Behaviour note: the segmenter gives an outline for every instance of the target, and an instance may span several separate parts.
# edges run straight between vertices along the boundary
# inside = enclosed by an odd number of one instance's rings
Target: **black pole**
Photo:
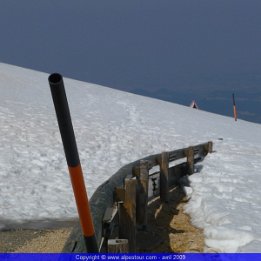
[[[95,253],[99,252],[90,210],[88,198],[84,182],[84,179],[81,166],[76,142],[73,128],[68,104],[62,76],[58,72],[50,75],[48,79],[55,109],[58,123],[62,139],[65,154],[69,170],[72,185],[74,193],[79,216],[85,243],[87,251],[90,253]]]

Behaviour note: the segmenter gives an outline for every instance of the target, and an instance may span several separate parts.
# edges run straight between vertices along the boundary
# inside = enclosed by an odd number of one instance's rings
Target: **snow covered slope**
[[[194,224],[204,229],[207,246],[226,252],[259,252],[261,248],[261,228],[260,224],[261,208],[261,154],[261,125],[240,121],[234,123],[233,119],[154,99],[144,97],[100,86],[69,79],[64,79],[81,160],[89,195],[90,196],[101,183],[107,179],[123,165],[145,156],[167,150],[171,150],[212,140],[216,152],[208,156],[202,164],[204,169],[191,177],[192,194],[186,210],[191,216]],[[49,88],[47,74],[0,63],[0,212],[0,228],[11,227],[18,223],[32,222],[41,226],[41,220],[63,220],[77,217],[75,205]]]

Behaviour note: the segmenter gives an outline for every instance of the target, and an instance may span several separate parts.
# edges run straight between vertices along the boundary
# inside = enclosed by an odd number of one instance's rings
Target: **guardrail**
[[[94,224],[100,252],[136,252],[136,233],[137,229],[146,229],[147,225],[148,202],[155,197],[160,197],[161,201],[167,203],[169,199],[169,190],[178,185],[178,180],[185,175],[190,175],[194,173],[194,164],[204,159],[205,156],[213,151],[213,142],[209,142],[186,148],[149,156],[138,161],[129,164],[120,169],[119,171],[97,189],[90,201],[93,216]],[[80,228],[76,227],[72,233],[64,248],[64,252],[86,252],[84,245],[80,236]]]

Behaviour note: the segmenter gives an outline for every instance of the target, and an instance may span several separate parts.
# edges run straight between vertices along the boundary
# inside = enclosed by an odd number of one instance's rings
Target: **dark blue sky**
[[[0,2],[0,61],[50,73],[57,70],[65,76],[154,97],[187,105],[195,98],[201,109],[232,116],[231,94],[235,91],[240,118],[261,123],[261,87],[261,0],[128,0],[97,0],[93,1],[85,0],[72,1],[68,0],[46,0],[42,1],[28,0],[19,1],[9,0]]]

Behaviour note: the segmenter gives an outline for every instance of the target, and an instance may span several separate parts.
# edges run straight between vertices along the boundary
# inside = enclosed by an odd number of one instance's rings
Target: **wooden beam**
[[[209,142],[208,143],[208,153],[212,153],[213,151],[213,142],[211,141]]]
[[[188,170],[188,174],[190,175],[194,173],[194,151],[193,147],[189,147],[186,151],[187,161]]]
[[[137,183],[136,200],[137,198],[136,205],[137,203],[136,210],[136,218],[137,224],[141,225],[142,229],[146,229],[147,224],[147,220],[148,196],[148,192],[149,174],[148,161],[142,160],[140,162],[139,169],[139,173],[137,177]]]
[[[173,161],[184,158],[186,156],[185,154],[185,150],[183,149],[179,149],[177,150],[176,150],[169,152],[169,162],[172,161]]]
[[[108,242],[108,253],[128,253],[129,251],[128,240],[126,239],[109,239]]]
[[[129,179],[125,179],[125,199],[123,203],[119,204],[119,238],[128,239],[129,245],[129,251],[131,252],[135,252],[136,250],[136,195],[136,178],[133,178]]]
[[[187,175],[187,162],[185,162],[174,166],[170,168],[169,169],[169,187],[171,187],[179,185],[179,179],[184,176]]]
[[[116,202],[124,202],[125,198],[125,189],[121,187],[116,187],[114,190],[113,197],[113,201]]]
[[[162,202],[168,202],[169,200],[169,190],[168,177],[169,159],[169,153],[167,152],[163,152],[161,155],[159,165],[160,163],[160,198]]]

